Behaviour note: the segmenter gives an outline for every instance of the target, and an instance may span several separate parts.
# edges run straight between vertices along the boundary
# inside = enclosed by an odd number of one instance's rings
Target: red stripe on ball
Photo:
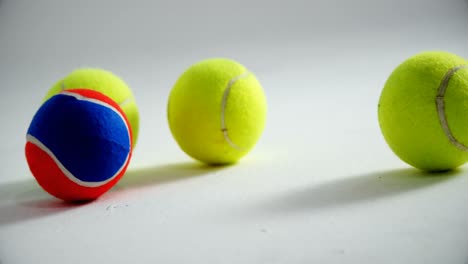
[[[130,157],[128,160],[120,174],[106,184],[96,187],[86,187],[78,185],[67,178],[49,155],[37,146],[29,142],[27,142],[25,149],[26,157],[31,171],[35,178],[42,188],[52,195],[60,199],[67,201],[85,201],[94,200],[107,191],[118,182],[124,174],[129,163]]]

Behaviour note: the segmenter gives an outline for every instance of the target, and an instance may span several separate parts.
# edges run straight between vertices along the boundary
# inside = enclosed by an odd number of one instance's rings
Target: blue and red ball
[[[132,153],[132,134],[131,127],[124,113],[117,103],[108,97],[96,91],[83,89],[74,89],[65,91],[52,97],[41,106],[33,118],[27,133],[27,141],[25,149],[27,162],[32,173],[41,187],[52,195],[66,201],[84,201],[96,199],[116,184],[125,172],[130,161]]]

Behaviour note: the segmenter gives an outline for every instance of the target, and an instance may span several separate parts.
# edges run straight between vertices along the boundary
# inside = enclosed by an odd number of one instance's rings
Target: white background
[[[215,1],[52,1],[0,0],[0,121],[2,138],[0,176],[0,263],[236,263],[468,263],[468,171],[464,167],[452,173],[425,175],[401,162],[388,148],[380,132],[377,119],[377,102],[386,78],[401,61],[423,50],[448,50],[468,59],[468,0],[373,1],[369,0]],[[129,171],[116,187],[96,201],[85,205],[67,205],[53,198],[40,189],[29,172],[24,156],[25,135],[30,121],[50,86],[74,69],[81,66],[103,67],[122,77],[134,90],[141,114],[141,133]],[[210,168],[193,161],[180,150],[170,134],[165,115],[166,102],[171,87],[181,73],[194,62],[211,57],[227,57],[239,61],[255,73],[264,87],[269,105],[267,128],[256,148],[236,166]]]

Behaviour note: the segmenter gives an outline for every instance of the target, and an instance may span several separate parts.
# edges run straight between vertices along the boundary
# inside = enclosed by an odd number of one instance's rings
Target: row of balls
[[[71,201],[95,199],[113,186],[125,172],[138,136],[138,110],[132,93],[122,80],[109,72],[93,69],[82,69],[74,72],[57,83],[46,96],[45,101],[34,117],[27,134],[26,155],[30,169],[41,186],[49,193],[63,200]],[[379,122],[384,138],[395,154],[408,164],[425,171],[442,171],[454,169],[468,161],[468,61],[454,54],[441,51],[421,52],[406,60],[395,69],[387,80],[381,94],[378,109]],[[172,133],[179,146],[190,156],[208,164],[223,164],[236,162],[254,146],[264,129],[266,114],[266,100],[262,87],[253,74],[240,64],[229,59],[210,59],[195,64],[186,70],[176,82],[170,94],[167,109],[168,122]]]
[[[139,113],[132,90],[119,77],[108,71],[100,69],[78,69],[56,83],[46,95],[42,104],[34,116],[27,132],[25,152],[29,168],[41,187],[53,196],[66,201],[86,201],[96,199],[115,185],[124,174],[130,162],[133,150],[137,143],[139,128]],[[195,159],[208,164],[225,164],[234,163],[250,151],[262,134],[265,125],[267,105],[263,89],[253,73],[237,62],[227,59],[217,58],[202,61],[191,66],[180,76],[173,87],[168,100],[167,115],[169,126],[173,136],[183,151]]]

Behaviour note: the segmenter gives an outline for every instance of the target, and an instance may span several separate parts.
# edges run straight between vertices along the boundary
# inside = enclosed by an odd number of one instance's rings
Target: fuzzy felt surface
[[[26,157],[31,171],[40,186],[51,195],[63,200],[72,202],[93,200],[97,198],[114,186],[124,174],[128,165],[128,161],[125,166],[121,172],[109,181],[102,185],[95,187],[88,187],[79,185],[68,178],[58,166],[56,162],[45,152],[37,146],[27,141],[25,149]]]
[[[438,51],[420,53],[410,58],[397,67],[389,77],[381,94],[378,111],[380,126],[385,139],[393,151],[404,161],[413,166],[423,170],[434,171],[453,169],[465,163],[468,159],[468,153],[461,150],[451,143],[442,128],[438,115],[436,104],[436,99],[442,80],[449,70],[457,66],[468,64],[466,60],[451,53]],[[444,99],[445,103],[445,112],[449,128],[458,141],[468,145],[468,120],[466,116],[468,109],[468,69],[463,69],[456,72],[450,79]]]
[[[139,132],[139,114],[137,105],[132,91],[126,83],[122,79],[111,72],[106,70],[94,68],[83,68],[75,70],[55,84],[48,92],[44,100],[48,100],[52,96],[57,94],[64,90],[80,88],[84,88],[94,90],[103,94],[109,97],[118,104],[124,112],[128,119],[132,128],[133,136],[133,146],[137,145],[136,144]]]
[[[179,146],[190,156],[203,162],[211,164],[222,164],[235,162],[249,152],[260,137],[265,127],[267,108],[266,100],[263,89],[253,73],[248,72],[246,68],[237,62],[227,59],[218,58],[205,60],[193,65],[182,74],[175,84],[170,94],[168,105],[168,120],[171,131]]]
[[[52,97],[42,105],[34,117],[28,130],[26,149],[26,157],[31,171],[41,186],[51,194],[65,200],[74,200],[93,199],[105,192],[123,175],[131,157],[131,128],[123,112],[115,102],[103,94],[90,90],[75,89],[64,92]]]

